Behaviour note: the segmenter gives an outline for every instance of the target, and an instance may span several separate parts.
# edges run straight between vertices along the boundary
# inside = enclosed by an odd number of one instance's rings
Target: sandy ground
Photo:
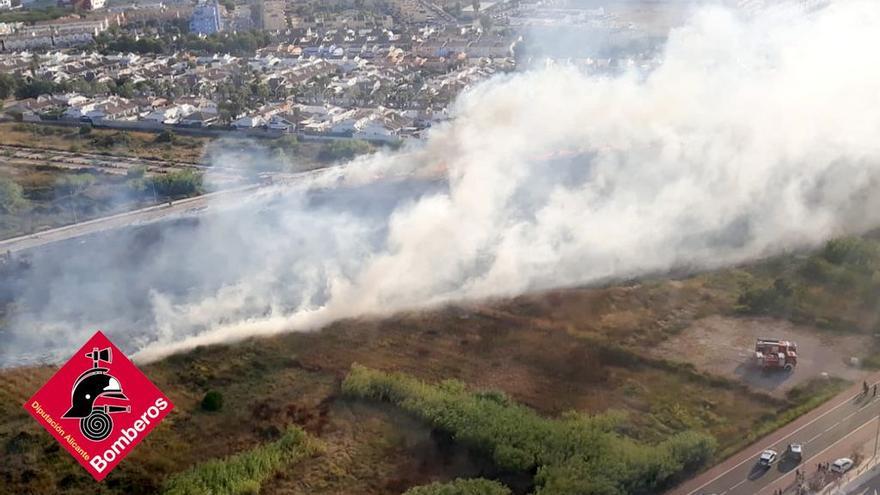
[[[768,391],[785,391],[823,373],[857,382],[867,376],[868,372],[849,365],[850,357],[861,356],[870,346],[870,338],[858,335],[835,335],[805,326],[796,325],[787,321],[768,318],[738,318],[719,316],[710,316],[697,321],[677,335],[657,346],[653,353],[664,358],[690,362],[699,369],[729,377],[740,379],[752,387]],[[759,337],[793,340],[797,343],[799,356],[798,365],[793,373],[777,372],[763,372],[752,363],[755,340]]]

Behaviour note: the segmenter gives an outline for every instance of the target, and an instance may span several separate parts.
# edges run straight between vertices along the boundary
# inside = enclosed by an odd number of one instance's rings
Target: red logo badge
[[[158,390],[102,332],[98,331],[23,407],[68,450],[71,455],[99,482],[174,408],[167,397]]]

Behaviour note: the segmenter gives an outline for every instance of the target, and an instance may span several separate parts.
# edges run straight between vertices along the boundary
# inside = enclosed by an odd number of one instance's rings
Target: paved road
[[[185,214],[194,214],[206,209],[216,196],[224,196],[228,199],[250,192],[260,186],[250,186],[248,187],[209,194],[176,201],[170,206],[166,203],[141,209],[82,222],[0,241],[0,253],[12,252],[13,253],[68,239],[99,232],[157,220],[166,217]]]
[[[860,487],[853,491],[847,492],[852,495],[880,495],[880,474],[863,483]]]
[[[172,205],[165,203],[140,209],[60,227],[0,241],[0,254],[25,250],[60,241],[95,233],[133,225],[151,222],[174,216],[199,214],[213,207],[231,204],[236,199],[252,195],[264,187],[292,185],[307,182],[311,179],[321,177],[331,180],[343,171],[343,166],[336,165],[318,169],[294,173],[277,173],[271,175],[271,184],[250,185],[232,189],[228,189],[191,198],[174,201]]]
[[[858,386],[807,416],[771,435],[764,441],[754,444],[714,469],[671,492],[676,495],[698,495],[707,494],[730,495],[748,495],[771,494],[780,489],[788,493],[795,492],[795,470],[804,470],[810,479],[818,476],[817,463],[832,462],[837,458],[851,455],[854,450],[863,449],[868,444],[872,447],[877,428],[880,411],[880,397],[860,398]],[[782,453],[791,442],[804,444],[804,461],[799,465],[784,459],[767,470],[756,468],[756,461],[762,450],[770,448]],[[875,382],[880,377],[876,376],[869,383]]]
[[[842,487],[839,493],[844,493],[848,495],[880,495],[880,464],[876,464],[867,472],[863,473]],[[871,449],[871,454],[874,452]]]

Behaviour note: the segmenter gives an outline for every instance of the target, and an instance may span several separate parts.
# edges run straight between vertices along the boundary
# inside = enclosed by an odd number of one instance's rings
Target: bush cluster
[[[274,442],[259,446],[249,451],[234,455],[225,459],[208,461],[169,479],[165,487],[164,495],[238,495],[258,493],[263,482],[280,469],[315,454],[318,450],[317,445],[299,428],[291,427],[281,438]]]
[[[799,258],[791,256],[782,257],[778,263],[767,263],[765,268],[768,275],[775,278],[772,283],[759,279],[744,287],[738,297],[738,309],[744,313],[777,316],[801,323],[816,325],[823,328],[846,331],[859,330],[872,330],[864,326],[863,310],[871,310],[880,294],[880,244],[873,238],[847,237],[828,241],[823,248],[807,257]]]
[[[324,162],[342,161],[349,160],[359,155],[373,151],[373,146],[365,141],[349,139],[341,139],[332,141],[324,145],[317,155],[317,159]]]
[[[181,170],[151,177],[147,179],[147,188],[155,188],[156,194],[167,197],[178,197],[194,195],[201,192],[202,188],[202,176],[199,172],[191,170]]]
[[[448,434],[469,448],[490,458],[498,468],[504,471],[534,473],[538,495],[596,494],[613,495],[658,493],[675,481],[683,474],[695,471],[712,457],[717,443],[711,436],[695,432],[680,433],[659,444],[646,446],[616,432],[617,422],[613,416],[587,416],[571,413],[558,420],[543,418],[530,409],[506,400],[502,395],[470,393],[462,382],[451,380],[431,385],[401,374],[389,374],[354,365],[343,383],[343,392],[350,396],[393,403]]]
[[[495,481],[480,478],[476,479],[457,479],[448,483],[434,483],[409,489],[402,495],[510,495],[511,491],[505,486]]]
[[[201,403],[201,409],[206,411],[213,412],[221,410],[223,405],[223,397],[221,393],[213,390],[206,393]]]

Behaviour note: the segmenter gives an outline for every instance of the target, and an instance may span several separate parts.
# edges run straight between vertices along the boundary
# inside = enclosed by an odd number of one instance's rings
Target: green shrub
[[[278,138],[270,143],[270,146],[275,149],[281,150],[288,153],[295,153],[299,150],[300,144],[296,136],[294,135],[285,135]]]
[[[176,136],[172,131],[164,130],[155,136],[154,143],[172,143],[176,142]]]
[[[758,287],[746,289],[738,298],[738,304],[743,311],[754,314],[768,314],[777,315],[782,313],[791,312],[793,305],[793,297],[795,293],[795,288],[790,282],[782,278],[777,278],[771,287]]]
[[[617,494],[641,494],[656,493],[669,486],[683,473],[693,472],[711,458],[715,448],[715,440],[707,435],[691,432],[680,433],[657,445],[643,445],[617,433],[614,418],[568,414],[557,420],[543,418],[529,408],[510,402],[505,395],[469,392],[463,383],[448,379],[435,387],[402,374],[389,374],[354,365],[342,385],[343,394],[360,398],[390,402],[452,436],[454,440],[491,459],[499,469],[511,472],[537,473],[535,477],[539,495],[555,495],[588,493]]]
[[[146,174],[147,168],[141,165],[142,166],[137,166],[130,168],[126,170],[126,179],[139,179],[143,178]]]
[[[864,239],[853,237],[830,240],[825,245],[822,255],[825,259],[834,264],[849,264],[861,267],[867,267],[873,264],[878,256],[878,250],[876,245],[869,241]]]
[[[201,407],[203,410],[212,412],[221,410],[223,405],[223,397],[221,393],[213,390],[206,393],[201,403]]]
[[[835,268],[826,258],[817,256],[811,256],[800,269],[800,274],[808,281],[821,284],[830,282],[835,277]]]
[[[149,178],[148,181],[149,185],[153,186],[158,194],[165,196],[175,197],[192,195],[201,192],[202,182],[202,176],[199,172],[191,170],[182,170],[164,174]]]
[[[67,175],[63,176],[56,180],[55,185],[56,195],[61,196],[76,195],[82,193],[97,182],[96,176],[86,173],[78,173],[80,174]]]
[[[436,482],[428,485],[411,488],[402,495],[510,495],[511,491],[505,486],[495,481],[479,478],[475,479],[457,479],[448,483],[442,483]]]
[[[98,147],[108,148],[115,147],[128,147],[131,143],[131,136],[126,132],[115,132],[108,134],[100,134],[92,139],[93,144]]]
[[[319,448],[300,428],[292,427],[278,440],[220,460],[209,461],[170,478],[165,486],[164,495],[248,495],[258,493],[263,482],[285,466],[293,464],[318,452]]]
[[[26,207],[28,203],[27,199],[23,196],[23,188],[17,183],[10,179],[6,178],[0,177],[0,211],[6,214],[12,214]]]
[[[349,160],[359,155],[373,151],[373,146],[365,141],[349,139],[335,140],[324,145],[317,155],[317,159],[324,162],[328,162],[344,160]]]

